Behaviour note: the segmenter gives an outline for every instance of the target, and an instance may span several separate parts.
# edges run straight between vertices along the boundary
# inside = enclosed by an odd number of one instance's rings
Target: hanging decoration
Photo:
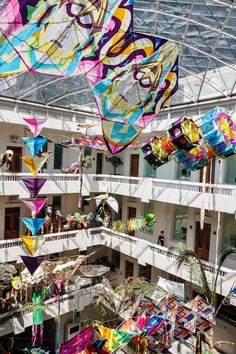
[[[201,137],[200,132],[198,128],[194,122],[190,119],[185,117],[177,120],[171,125],[171,127],[168,132],[170,136],[172,144],[177,147],[176,148],[176,149],[188,151],[192,149],[194,146],[194,144],[198,143]]]
[[[117,232],[123,232],[128,231],[128,232],[144,230],[145,231],[151,231],[153,228],[154,224],[156,221],[156,215],[154,214],[141,214],[139,217],[133,218],[126,221],[117,220],[112,223],[112,229]]]
[[[25,205],[30,209],[32,214],[32,218],[36,218],[37,215],[46,203],[47,202],[47,198],[43,198],[41,199],[33,200],[29,200],[21,199],[21,200],[23,203]]]
[[[22,157],[23,162],[25,163],[30,172],[33,176],[36,176],[40,170],[47,160],[48,158],[48,156],[43,156],[41,157]]]
[[[179,165],[184,169],[194,171],[202,168],[209,164],[210,160],[216,157],[223,158],[236,154],[236,124],[230,116],[221,107],[216,107],[195,122],[191,119],[186,117],[176,120],[169,129],[166,137],[162,138],[153,137],[146,141],[141,148],[144,154],[145,159],[154,169],[161,166],[174,158]]]
[[[22,178],[21,181],[30,193],[30,194],[32,198],[36,198],[39,193],[41,189],[44,185],[46,182],[46,178],[41,178],[37,177],[35,178]]]
[[[215,324],[215,309],[199,296],[195,298],[187,303],[180,302],[173,295],[168,295],[155,300],[144,296],[140,301],[135,316],[126,320],[117,328],[109,328],[98,322],[82,331],[69,341],[61,346],[60,354],[77,353],[90,349],[94,340],[94,332],[103,345],[102,349],[107,351],[107,353],[112,353],[122,348],[128,344],[136,353],[142,353],[147,350],[156,353],[166,353],[171,347],[175,341],[185,342],[192,336],[198,337],[198,332],[202,333],[211,329]],[[87,335],[87,339],[83,340],[85,335]]]
[[[26,248],[31,256],[34,256],[35,254],[39,249],[45,241],[45,238],[41,237],[26,236],[22,236],[20,237]]]
[[[30,1],[26,1],[22,4],[19,0],[15,0],[13,12],[11,2],[7,2],[0,13],[0,19],[3,24],[0,49],[0,74],[4,76],[27,71],[58,76],[85,75],[91,87],[102,121],[102,126],[105,142],[111,153],[116,153],[126,148],[157,115],[176,91],[178,87],[178,47],[176,43],[154,36],[134,32],[133,25],[133,2],[129,0],[101,0],[98,6],[90,6],[84,9],[84,1],[78,2],[76,6],[83,8],[83,17],[85,21],[80,22],[78,15],[73,13],[73,3],[63,3],[53,0],[49,4],[38,0],[33,7]],[[23,118],[36,137],[45,121],[33,118]]]
[[[106,205],[106,204],[110,207],[117,213],[118,213],[119,207],[118,203],[115,198],[111,196],[107,193],[105,194],[99,195],[95,197],[89,198],[84,199],[88,201],[93,200],[95,200],[97,208],[101,203],[101,208],[104,209]]]
[[[30,218],[22,217],[21,219],[22,221],[30,231],[33,237],[34,236],[35,236],[39,230],[43,225],[45,221],[45,219],[43,218],[36,218],[32,219]]]
[[[31,132],[35,138],[41,133],[42,129],[48,118],[42,118],[30,117],[27,117],[23,118],[23,119],[25,123],[26,123],[29,128]],[[27,148],[28,146],[29,145],[33,146],[33,152],[35,148],[34,146],[36,146],[39,144],[36,142],[40,142],[40,145],[42,141],[41,138],[38,138],[35,140],[31,139],[23,139],[24,143],[26,141]],[[43,145],[47,140],[45,140],[42,144]],[[30,152],[32,152],[31,150],[30,148]],[[27,6],[27,4],[24,5]],[[42,139],[46,139],[44,138],[42,138]],[[33,153],[32,155],[34,155]],[[29,143],[30,142],[32,143]]]
[[[24,264],[32,276],[38,268],[42,263],[44,260],[44,258],[42,257],[37,257],[21,256],[22,259]]]
[[[24,137],[22,138],[24,143],[30,152],[32,156],[36,156],[40,151],[45,143],[47,142],[47,138],[41,137]]]

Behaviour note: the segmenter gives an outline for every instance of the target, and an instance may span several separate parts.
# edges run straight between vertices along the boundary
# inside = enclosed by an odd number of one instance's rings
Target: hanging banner
[[[44,199],[31,200],[27,200],[21,199],[22,202],[30,209],[32,214],[32,218],[36,218],[39,212],[43,207],[46,203],[47,202],[47,198],[42,198]]]
[[[24,143],[30,152],[32,156],[38,155],[37,154],[41,149],[45,143],[46,143],[48,139],[44,137],[24,137],[22,138]]]
[[[28,251],[31,256],[35,256],[34,255],[39,249],[45,241],[45,238],[41,237],[24,236],[20,236],[21,239]]]
[[[34,236],[35,236],[39,230],[43,225],[45,221],[45,219],[43,218],[34,218],[36,219],[26,218],[24,217],[20,219],[22,220],[22,221],[31,232],[33,237]]]
[[[48,118],[40,118],[32,117],[26,118],[27,117],[23,118],[24,121],[28,126],[30,130],[34,136],[35,137],[37,137],[40,133],[42,129],[44,124],[46,123],[47,119]]]
[[[36,198],[41,189],[44,185],[46,181],[46,179],[44,178],[22,178],[21,182],[23,182],[24,186],[27,188],[30,193],[32,198]]]
[[[32,276],[34,273],[38,268],[44,260],[43,257],[35,257],[25,256],[21,256],[23,262],[30,273]]]
[[[47,160],[48,159],[47,155],[46,157],[42,156],[44,157],[22,157],[22,159],[33,176],[36,176],[37,174],[40,170],[44,164]]]

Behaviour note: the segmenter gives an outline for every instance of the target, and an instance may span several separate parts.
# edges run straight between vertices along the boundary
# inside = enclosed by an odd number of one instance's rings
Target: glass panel
[[[188,207],[184,206],[177,206],[174,217],[174,226],[173,239],[179,242],[187,243],[186,242],[187,231],[188,217]]]
[[[63,147],[61,145],[57,144],[55,144],[54,157],[54,169],[60,169],[62,167]]]

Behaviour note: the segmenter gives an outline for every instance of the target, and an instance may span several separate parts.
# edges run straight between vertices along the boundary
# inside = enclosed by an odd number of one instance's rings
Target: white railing
[[[44,178],[48,180],[46,181],[79,181],[79,174],[75,174],[57,173],[41,173],[38,175],[40,178]],[[31,177],[33,176],[29,173],[0,173],[0,181],[19,181],[23,178]]]
[[[148,178],[149,185],[151,182],[154,188],[163,189],[169,189],[194,192],[201,193],[203,189],[203,183],[192,182],[184,181],[165,180],[153,178]],[[114,175],[108,175],[104,174],[100,175],[90,174],[85,174],[83,179],[90,179],[95,182],[103,182],[124,184],[135,185],[141,185],[145,177],[134,177]],[[220,195],[233,197],[236,189],[235,185],[216,184],[212,184],[206,183],[205,185],[206,189],[205,192]],[[40,178],[44,178],[48,181],[79,181],[80,179],[79,174],[48,173],[39,173]],[[29,177],[32,175],[29,173],[0,173],[0,182],[11,181],[19,181],[23,178]]]
[[[76,229],[75,231],[61,232],[48,234],[42,235],[45,239],[45,242],[62,240],[67,239],[75,238],[77,235],[78,231]],[[0,240],[0,249],[7,249],[9,248],[23,245],[23,243],[21,239],[19,238],[13,238],[15,239],[5,240]]]
[[[118,176],[120,175],[109,175],[103,174],[101,175],[92,175],[92,180],[95,181],[100,181],[118,183],[122,183],[135,184],[139,184],[142,182],[142,178],[140,177]]]
[[[153,186],[156,188],[164,189],[169,188],[167,189],[181,190],[195,192],[201,193],[203,190],[203,183],[191,182],[176,181],[168,180],[161,180],[153,179]],[[236,186],[230,185],[231,186],[211,184],[205,183],[206,193],[210,193],[219,194],[226,196],[233,196],[233,194],[236,188]]]
[[[95,227],[97,228],[86,229],[88,236],[92,237],[96,235],[100,235],[101,241],[106,240],[106,236],[112,237],[121,240],[128,242],[134,246],[139,242],[143,243],[143,246],[147,248],[148,247],[156,253],[168,257],[177,259],[177,256],[173,253],[170,255],[168,251],[168,248],[160,246],[151,242],[138,238],[129,235],[124,233],[118,233],[111,229],[103,227]],[[84,232],[84,230],[77,230],[73,231],[64,232],[41,235],[45,237],[45,242],[53,241],[57,241],[75,238],[79,237],[81,232]],[[16,238],[9,240],[0,240],[0,249],[8,249],[12,247],[20,246],[24,245],[20,238]],[[210,262],[202,261],[205,269],[211,273],[214,273],[216,269],[216,265]],[[233,271],[229,269],[222,266],[221,275],[226,276]],[[77,247],[76,242],[74,247]]]
[[[155,253],[161,254],[169,258],[172,258],[177,259],[177,254],[171,253],[169,252],[167,247],[160,246],[156,244],[154,244],[148,241],[128,235],[123,233],[119,233],[107,228],[101,227],[99,230],[100,233],[105,236],[106,235],[114,237],[119,239],[123,239],[128,240],[133,243],[142,242],[152,249]],[[215,273],[217,266],[214,264],[210,262],[204,261],[202,261],[203,266],[205,270],[210,272],[211,273]],[[232,270],[222,266],[221,270],[220,275],[225,277],[232,273]],[[98,229],[95,231],[98,232]]]
[[[188,191],[196,192],[201,193],[203,189],[204,184],[202,183],[174,180],[168,180],[152,178],[148,178],[148,182],[150,183],[152,182],[154,188],[165,189],[170,189]],[[145,177],[133,177],[123,176],[107,175],[91,175],[93,181],[97,181],[117,183],[124,183],[131,184],[140,185]],[[235,185],[216,184],[212,184],[206,183],[205,185],[206,189],[206,193],[210,193],[219,194],[226,196],[233,196],[236,189]]]

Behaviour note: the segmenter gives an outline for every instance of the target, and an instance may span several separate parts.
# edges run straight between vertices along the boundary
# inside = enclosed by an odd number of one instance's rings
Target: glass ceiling
[[[135,30],[145,33],[150,33],[178,42],[180,47],[179,52],[179,71],[180,77],[179,90],[170,101],[171,106],[187,103],[203,101],[210,98],[231,97],[236,93],[236,4],[230,0],[134,0],[134,24]],[[19,100],[33,101],[47,105],[58,106],[70,109],[97,111],[85,78],[81,76],[75,77],[60,78],[27,72],[5,78],[0,78],[0,95],[10,97]],[[7,1],[0,0],[0,7]]]

